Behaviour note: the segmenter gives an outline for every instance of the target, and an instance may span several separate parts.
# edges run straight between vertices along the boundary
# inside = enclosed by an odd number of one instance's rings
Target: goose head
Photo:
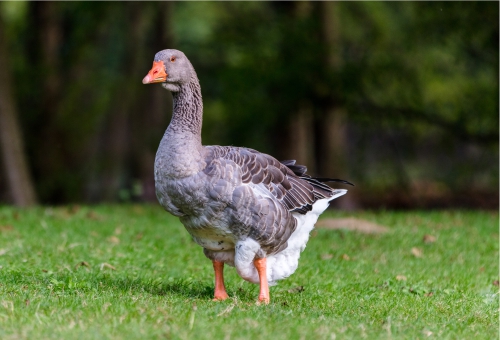
[[[194,73],[194,70],[191,64],[183,52],[173,49],[167,49],[159,52],[155,55],[152,68],[143,79],[143,84],[161,83],[164,88],[172,92],[179,92],[182,85],[189,83]]]

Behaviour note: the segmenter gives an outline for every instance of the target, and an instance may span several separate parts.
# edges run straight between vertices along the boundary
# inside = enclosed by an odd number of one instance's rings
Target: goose
[[[206,257],[212,261],[215,277],[214,301],[228,299],[228,295],[225,287],[223,272],[225,264],[236,268],[238,275],[244,280],[261,285],[257,303],[270,303],[269,287],[294,273],[298,266],[299,257],[320,214],[327,209],[330,201],[345,194],[348,190],[332,188],[324,183],[335,182],[353,185],[346,181],[328,178],[314,178],[306,173],[307,168],[291,160],[280,162],[271,156],[249,148],[228,146],[203,146],[201,139],[203,104],[200,85],[194,68],[183,52],[173,49],[166,49],[155,54],[152,68],[143,79],[143,84],[159,83],[173,94],[173,112],[171,121],[162,138],[155,159],[154,173],[156,194],[159,202],[166,211],[178,217],[195,242],[202,247]]]

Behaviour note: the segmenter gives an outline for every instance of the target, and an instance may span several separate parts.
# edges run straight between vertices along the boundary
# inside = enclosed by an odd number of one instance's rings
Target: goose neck
[[[200,86],[197,79],[193,78],[189,83],[181,85],[180,91],[173,93],[173,113],[171,122],[169,128],[177,133],[180,133],[194,137],[198,137],[201,144],[201,131],[202,125],[203,105]]]

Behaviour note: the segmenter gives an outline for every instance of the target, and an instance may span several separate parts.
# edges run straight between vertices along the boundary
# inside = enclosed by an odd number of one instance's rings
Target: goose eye
[[[175,62],[176,61],[176,57],[174,56],[173,55],[170,59],[171,62]]]

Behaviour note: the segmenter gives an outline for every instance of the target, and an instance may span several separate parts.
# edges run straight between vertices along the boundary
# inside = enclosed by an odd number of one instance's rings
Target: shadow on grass
[[[204,282],[188,279],[171,279],[165,280],[157,278],[155,279],[143,277],[133,278],[100,273],[96,272],[76,273],[78,272],[62,272],[56,273],[27,275],[23,272],[16,270],[5,272],[7,278],[5,281],[21,286],[42,287],[51,291],[62,292],[66,294],[70,294],[78,292],[102,292],[112,290],[126,292],[130,292],[135,295],[144,292],[152,295],[163,296],[173,295],[191,298],[209,299],[213,297],[213,285],[208,285]]]
[[[25,271],[16,269],[3,271],[5,282],[20,286],[38,287],[36,289],[47,290],[53,292],[61,292],[68,295],[91,292],[98,293],[103,293],[107,291],[120,291],[125,293],[129,292],[133,295],[144,293],[157,296],[178,296],[187,298],[208,299],[213,299],[214,286],[212,282],[201,281],[181,278],[169,279],[141,277],[128,277],[118,273],[103,273],[99,271],[75,271],[73,272],[65,271],[54,273],[43,273],[37,272],[27,276]],[[226,286],[229,296],[237,296],[243,300],[253,301],[258,293],[258,287],[250,284],[245,288],[232,284]],[[2,279],[2,275],[0,275],[0,282]]]
[[[125,292],[131,292],[135,294],[145,293],[158,296],[173,296],[206,300],[212,300],[214,292],[214,285],[201,281],[179,278],[172,280],[167,280],[144,278],[133,278],[107,276],[99,278],[100,290],[107,289],[119,290]],[[230,297],[237,297],[241,300],[254,302],[258,295],[259,291],[258,285],[248,284],[246,288],[238,287],[226,284],[227,291]]]
[[[203,282],[199,281],[179,279],[165,282],[157,279],[138,278],[134,279],[130,278],[121,278],[108,276],[100,278],[100,282],[104,285],[113,289],[118,289],[124,291],[131,291],[135,293],[140,292],[145,292],[154,295],[163,296],[170,295],[185,296],[183,297],[193,298],[208,299],[213,297],[213,291],[214,287],[207,285]]]

